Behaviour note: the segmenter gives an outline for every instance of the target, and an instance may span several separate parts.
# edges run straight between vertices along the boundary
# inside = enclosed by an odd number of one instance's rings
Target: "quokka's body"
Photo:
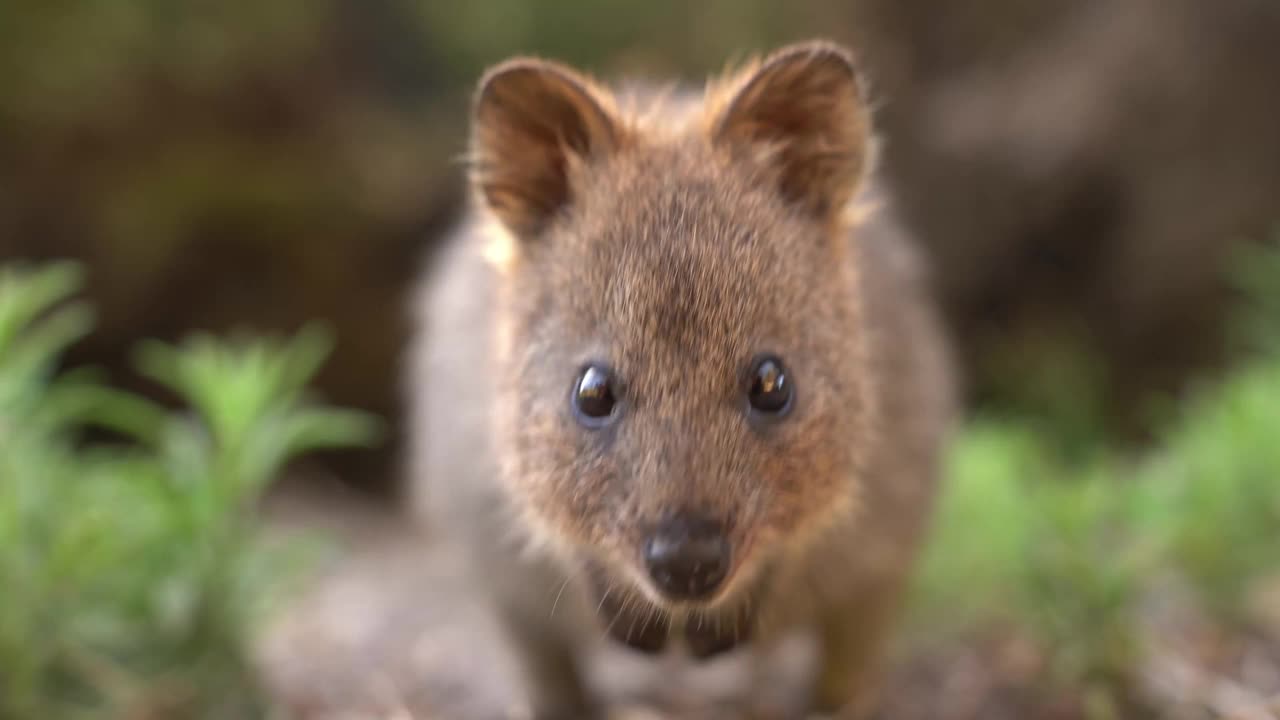
[[[822,641],[812,709],[854,715],[868,704],[879,655],[926,527],[953,396],[944,344],[917,257],[869,186],[872,145],[869,110],[850,57],[836,45],[809,43],[789,47],[713,82],[703,92],[612,91],[557,63],[517,58],[489,71],[475,96],[471,161],[474,206],[425,280],[416,304],[419,324],[410,376],[415,501],[429,524],[463,549],[523,660],[533,704],[540,717],[586,717],[594,710],[580,675],[583,649],[607,636],[648,653],[681,646],[700,659],[740,645],[763,649],[788,629],[808,626]]]

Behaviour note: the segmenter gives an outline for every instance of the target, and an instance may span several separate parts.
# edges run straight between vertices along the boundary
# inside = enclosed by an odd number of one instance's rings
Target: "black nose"
[[[692,600],[704,598],[714,593],[726,577],[730,562],[730,547],[719,524],[699,518],[678,516],[660,524],[646,543],[644,557],[654,583],[662,593],[675,600]]]

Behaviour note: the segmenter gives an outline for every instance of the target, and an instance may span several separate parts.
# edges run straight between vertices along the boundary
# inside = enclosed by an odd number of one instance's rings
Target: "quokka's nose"
[[[719,524],[700,518],[688,516],[675,516],[657,526],[645,545],[644,556],[650,575],[659,591],[673,600],[693,600],[702,599],[714,594],[726,578],[730,565],[731,547]]]

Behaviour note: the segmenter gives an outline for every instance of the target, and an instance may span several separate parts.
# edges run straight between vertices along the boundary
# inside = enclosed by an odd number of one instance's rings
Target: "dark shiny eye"
[[[772,356],[763,356],[756,361],[751,372],[748,398],[752,408],[760,412],[775,415],[785,413],[790,407],[793,394],[793,385],[784,366],[779,358]]]
[[[611,370],[599,365],[590,365],[585,368],[577,378],[572,397],[573,406],[580,421],[590,426],[598,426],[607,421],[614,412],[616,401],[613,376]]]

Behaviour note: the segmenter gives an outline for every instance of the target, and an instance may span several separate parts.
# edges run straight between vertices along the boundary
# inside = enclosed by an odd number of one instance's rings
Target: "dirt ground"
[[[362,718],[525,718],[513,663],[482,597],[472,591],[457,554],[395,515],[332,496],[324,499],[291,497],[276,508],[276,527],[284,533],[300,528],[328,530],[343,540],[344,550],[319,572],[295,603],[283,611],[261,640],[258,658],[269,690],[295,718],[336,720]],[[696,666],[676,656],[657,663],[606,643],[590,666],[597,691],[617,706],[610,717],[620,720],[730,719],[744,716],[737,698],[743,696],[750,680],[742,654],[734,653],[717,662]],[[799,638],[783,647],[769,669],[771,699],[785,717],[804,691],[802,677],[812,658],[811,645]]]
[[[268,691],[292,718],[303,720],[513,719],[526,717],[512,662],[482,598],[470,590],[457,555],[398,517],[342,492],[289,492],[271,504],[269,518],[280,533],[319,528],[340,539],[343,547],[262,635],[256,656]],[[1088,689],[1054,686],[1044,653],[1018,634],[995,632],[898,650],[889,669],[875,720],[1091,720],[1098,718],[1193,720],[1280,720],[1280,617],[1272,618],[1271,633],[1247,638],[1227,636],[1176,601],[1176,594],[1162,593],[1143,620],[1152,643],[1137,679],[1133,707],[1103,709]],[[606,645],[591,663],[593,683],[614,707],[609,720],[725,720],[748,717],[793,717],[813,655],[811,644],[798,637],[770,661],[768,696],[770,710],[747,712],[741,700],[752,681],[740,654],[700,667],[686,666],[680,657],[655,662]],[[1280,616],[1280,592],[1259,599]]]

